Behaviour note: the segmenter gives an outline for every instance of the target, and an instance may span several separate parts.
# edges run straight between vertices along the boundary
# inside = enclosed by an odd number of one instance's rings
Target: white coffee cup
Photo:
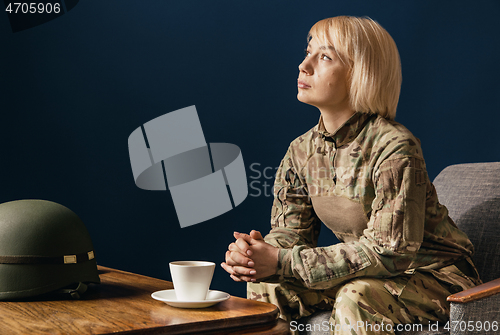
[[[175,292],[178,301],[201,301],[206,300],[207,295],[213,275],[216,263],[204,261],[177,261],[175,262],[170,262],[169,265]]]

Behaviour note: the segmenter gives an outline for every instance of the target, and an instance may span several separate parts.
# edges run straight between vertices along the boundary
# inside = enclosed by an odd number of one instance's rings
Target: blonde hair
[[[394,119],[399,98],[402,79],[400,57],[395,42],[386,30],[372,19],[347,16],[339,16],[319,21],[311,28],[308,37],[308,41],[314,38],[328,46],[332,46],[340,58],[348,67],[348,80],[350,88],[349,92],[351,107],[356,111],[367,113],[376,113],[387,119]]]

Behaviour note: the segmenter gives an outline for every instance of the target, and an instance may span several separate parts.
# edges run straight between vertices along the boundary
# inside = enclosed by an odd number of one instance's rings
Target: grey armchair
[[[424,335],[431,334],[435,335],[442,334],[450,335],[467,334],[500,334],[500,165],[500,161],[491,163],[476,163],[452,165],[444,169],[434,180],[440,202],[448,208],[450,217],[454,220],[461,230],[467,233],[475,248],[474,260],[484,284],[471,289],[448,296],[451,306],[450,321],[446,330],[446,325],[440,325],[439,330],[428,330],[426,325],[422,331],[402,331],[398,335],[411,335],[415,334]],[[321,324],[329,319],[331,312],[321,312],[300,320],[301,325]],[[304,331],[299,334],[317,335],[330,333],[320,331],[316,332]]]

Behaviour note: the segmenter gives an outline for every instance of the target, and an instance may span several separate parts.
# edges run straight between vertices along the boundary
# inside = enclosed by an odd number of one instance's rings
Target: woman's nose
[[[309,62],[309,60],[310,59],[306,58],[299,64],[299,71],[304,73],[307,74],[312,74],[312,68]]]

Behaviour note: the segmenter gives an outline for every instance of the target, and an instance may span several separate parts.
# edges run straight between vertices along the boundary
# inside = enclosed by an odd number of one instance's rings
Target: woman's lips
[[[303,89],[311,88],[311,86],[304,82],[300,80],[298,80],[298,88],[305,88]]]

